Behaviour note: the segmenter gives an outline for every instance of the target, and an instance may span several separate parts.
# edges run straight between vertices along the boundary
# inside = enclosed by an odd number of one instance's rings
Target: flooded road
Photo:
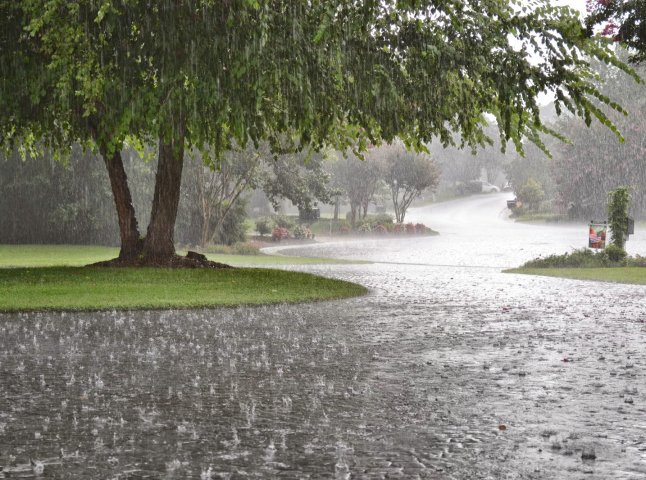
[[[359,282],[371,288],[368,297],[309,305],[196,311],[0,315],[0,478],[232,478],[633,479],[646,478],[646,287],[502,274],[501,268],[515,266],[540,254],[560,253],[586,245],[586,226],[516,225],[505,218],[505,194],[484,196],[411,210],[409,220],[421,221],[441,232],[441,236],[392,240],[360,240],[290,249],[290,253],[374,260],[374,264],[302,266],[296,268]],[[628,242],[628,252],[646,254],[646,243],[639,233]]]

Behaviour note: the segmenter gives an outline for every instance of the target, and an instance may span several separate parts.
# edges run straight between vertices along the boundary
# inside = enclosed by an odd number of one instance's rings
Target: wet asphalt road
[[[646,287],[502,274],[501,268],[515,266],[540,254],[559,253],[586,244],[586,226],[549,227],[513,224],[505,218],[503,193],[413,210],[409,216],[442,232],[439,237],[355,241],[293,249],[290,253],[374,260],[373,264],[292,267],[360,282],[371,289],[368,297],[309,305],[203,311],[70,314],[0,315],[0,466],[0,478],[434,478],[646,479]],[[629,253],[646,253],[640,233],[628,243]]]

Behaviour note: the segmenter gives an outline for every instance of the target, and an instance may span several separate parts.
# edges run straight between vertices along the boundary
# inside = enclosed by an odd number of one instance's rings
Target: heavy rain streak
[[[581,2],[288,2],[280,1],[48,2],[35,0],[0,5],[0,479],[235,479],[239,478],[430,479],[646,479],[646,85],[639,2],[588,2],[588,30],[580,23],[585,13],[550,5]],[[273,268],[284,274],[307,273],[366,286],[367,295],[286,297],[291,285],[262,284],[215,309],[208,296],[241,285],[236,271]],[[221,275],[201,300],[165,302],[183,288],[187,270]],[[96,293],[107,277],[113,290]]]

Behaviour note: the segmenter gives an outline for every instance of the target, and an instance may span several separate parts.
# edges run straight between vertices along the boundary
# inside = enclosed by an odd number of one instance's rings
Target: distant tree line
[[[304,150],[299,153],[275,155],[266,143],[256,147],[251,145],[226,152],[216,167],[204,159],[209,152],[187,151],[174,240],[183,245],[232,244],[245,239],[247,208],[252,192],[261,191],[266,201],[277,210],[284,199],[303,210],[310,210],[318,205],[347,201],[351,210],[350,223],[366,217],[369,203],[385,205],[387,198],[391,200],[399,222],[403,222],[406,211],[412,200],[428,189],[434,189],[440,173],[436,164],[429,155],[409,153],[401,144],[370,149],[363,160],[349,152],[344,155],[332,150],[316,153]],[[47,154],[31,157],[15,151],[0,157],[0,243],[53,243],[118,245],[119,232],[112,194],[105,169],[99,156],[77,146],[64,164]],[[156,165],[155,148],[149,147],[143,151],[127,148],[121,152],[139,224],[147,224],[150,213],[146,208],[153,198]]]
[[[519,199],[527,192],[532,199],[536,198],[537,192],[542,202],[534,202],[534,208],[558,212],[573,219],[605,218],[608,192],[624,185],[631,186],[631,215],[642,218],[646,217],[646,169],[644,162],[646,155],[646,84],[638,83],[617,69],[598,64],[597,68],[603,81],[602,94],[611,95],[624,105],[628,112],[627,116],[608,111],[608,115],[617,126],[623,138],[622,143],[612,131],[593,123],[589,128],[570,117],[563,117],[552,125],[554,129],[570,140],[567,144],[553,138],[545,138],[545,145],[552,155],[552,159],[534,146],[527,146],[525,158],[517,156],[505,167]],[[646,78],[646,65],[640,63],[634,67],[639,75]]]

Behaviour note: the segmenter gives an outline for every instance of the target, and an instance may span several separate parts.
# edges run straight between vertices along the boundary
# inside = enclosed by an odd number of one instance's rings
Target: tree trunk
[[[179,202],[184,150],[184,128],[181,124],[176,128],[170,141],[160,135],[159,148],[159,156],[150,221],[144,243],[143,253],[146,263],[159,264],[169,263],[175,255],[174,240],[174,230]]]
[[[124,260],[129,260],[136,259],[141,253],[143,244],[141,240],[131,195],[120,151],[116,150],[113,155],[109,156],[107,146],[101,144],[100,151],[107,169],[115,203],[119,223],[121,245],[119,259]]]
[[[354,228],[356,224],[356,220],[357,212],[358,208],[359,208],[357,204],[353,202],[352,201],[350,205],[351,209],[351,224],[352,228]]]
[[[340,198],[338,194],[335,198],[334,209],[334,214],[333,218],[334,220],[338,220],[339,216],[340,202]]]
[[[209,229],[211,213],[211,207],[206,189],[204,175],[204,167],[200,164],[197,169],[197,183],[198,199],[200,207],[201,228],[200,229],[200,247],[205,248],[209,239]]]

